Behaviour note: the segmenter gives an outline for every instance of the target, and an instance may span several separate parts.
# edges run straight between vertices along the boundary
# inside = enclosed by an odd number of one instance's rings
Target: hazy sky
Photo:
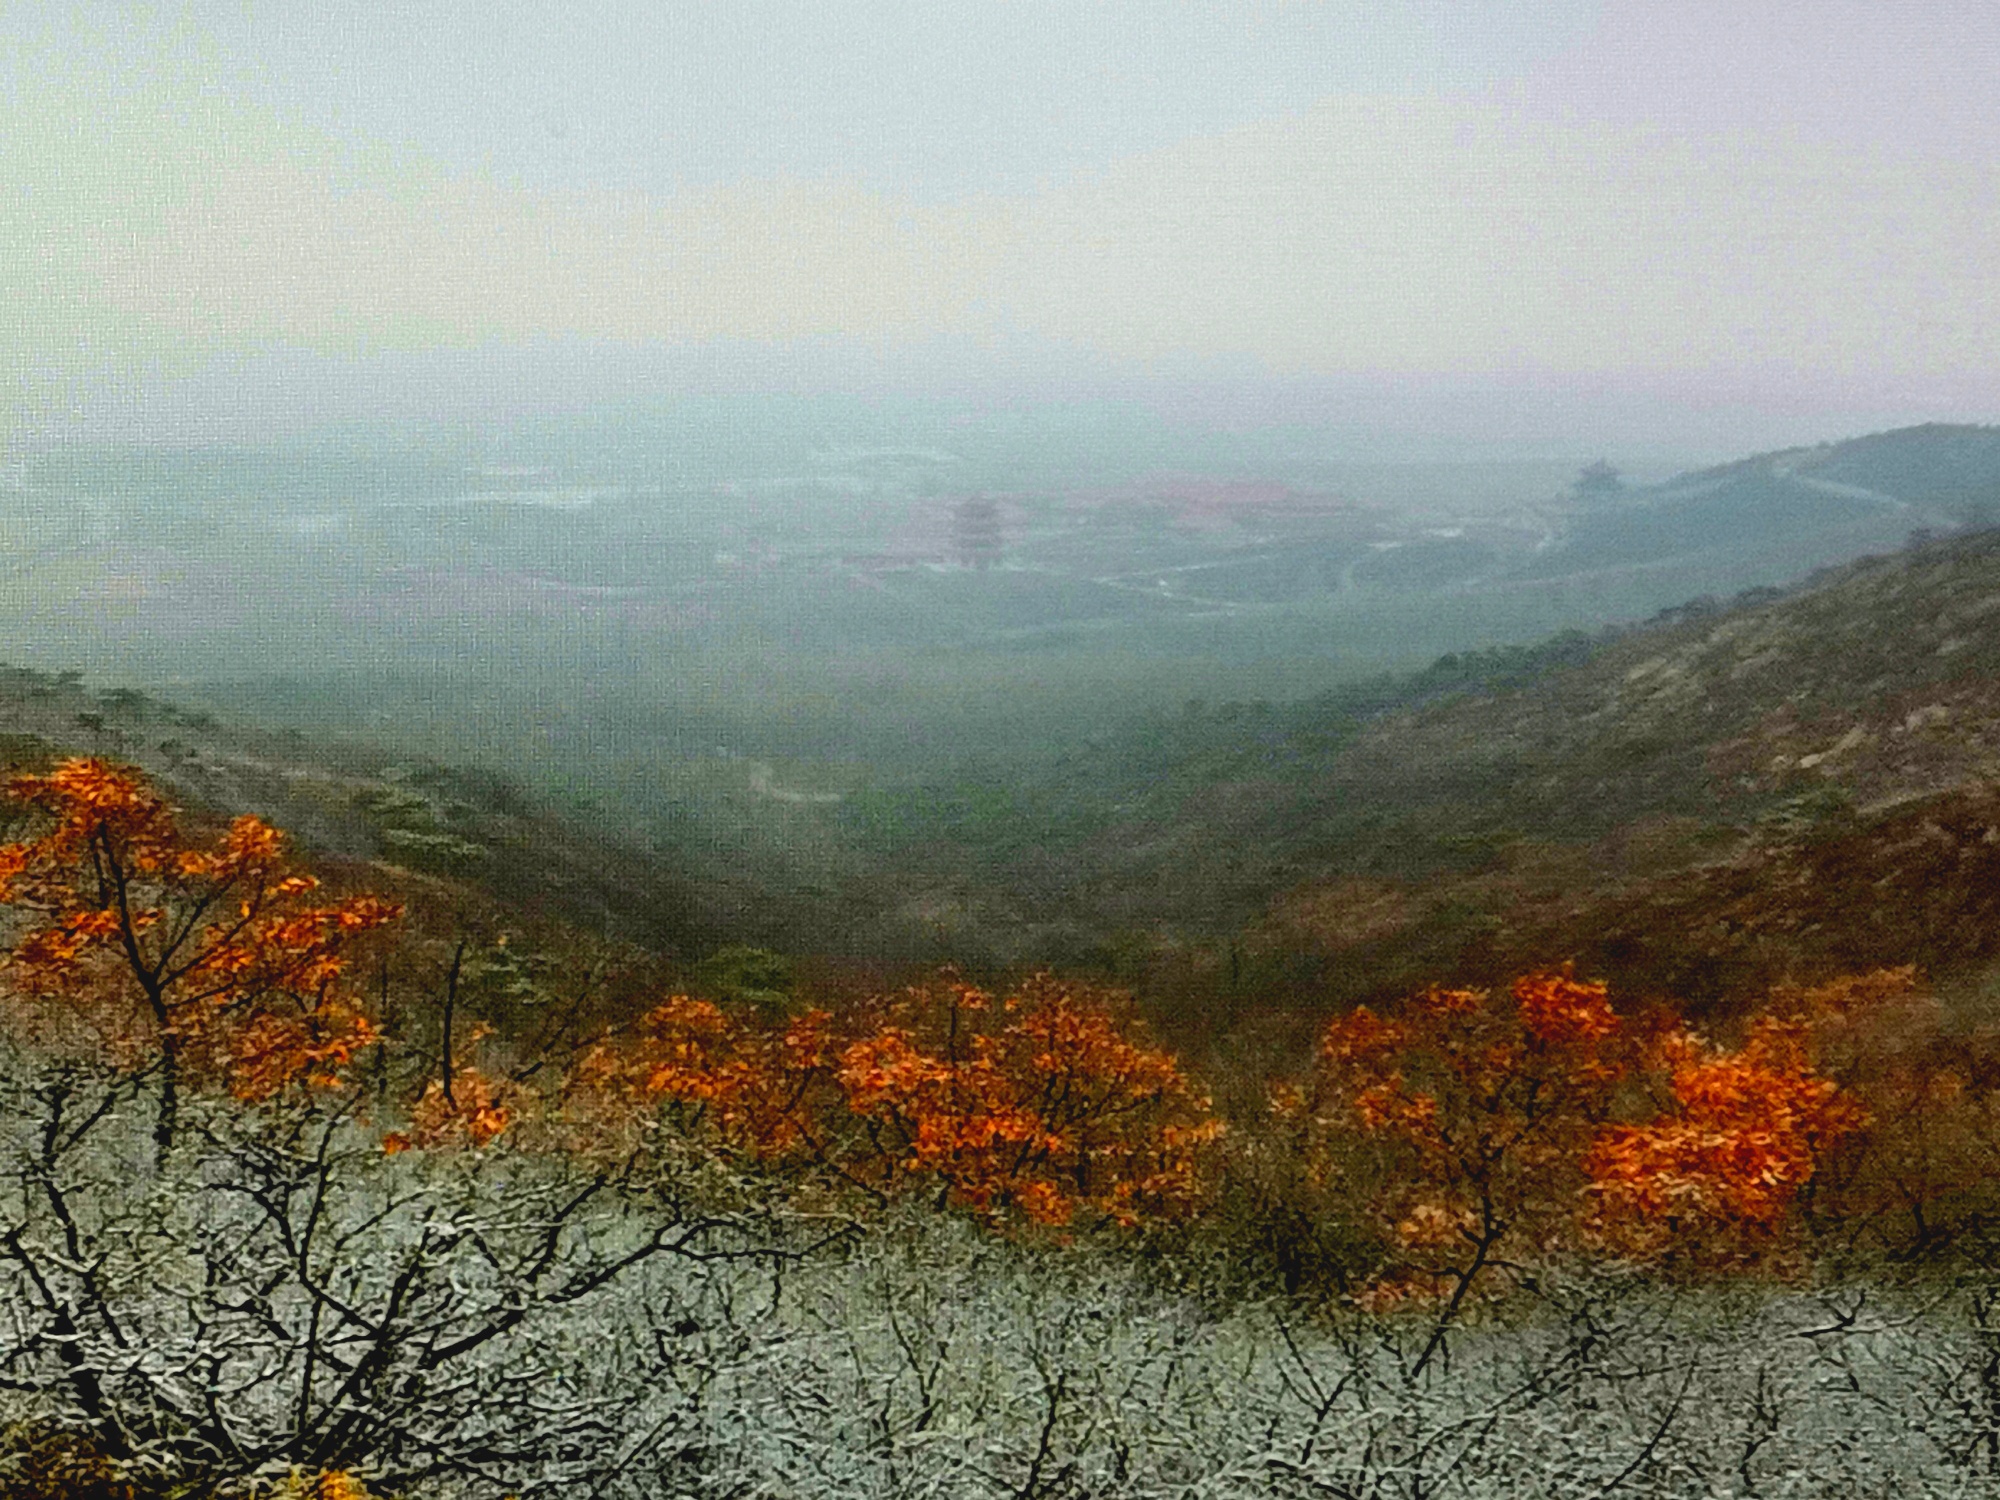
[[[758,3],[263,5],[237,1],[152,7],[14,4],[0,9],[0,437],[110,410],[146,429],[285,420],[426,401],[591,400],[638,385],[723,379],[799,386],[1126,383],[1300,415],[1323,392],[1402,393],[1411,422],[1523,402],[1548,415],[1612,411],[1721,444],[1731,421],[1752,430],[1996,416],[2000,346],[2000,7],[1991,0],[1504,0],[1180,3]]]

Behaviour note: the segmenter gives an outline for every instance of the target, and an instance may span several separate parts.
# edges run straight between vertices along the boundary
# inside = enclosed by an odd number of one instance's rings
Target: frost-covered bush
[[[605,1342],[606,1304],[650,1260],[679,1258],[698,1276],[735,1258],[785,1253],[750,1217],[650,1182],[642,1187],[562,1157],[495,1150],[389,1154],[340,1108],[261,1112],[206,1098],[195,1102],[176,1150],[159,1162],[137,1080],[72,1064],[37,1066],[11,1058],[0,1095],[0,1374],[21,1415],[77,1430],[135,1470],[205,1477],[280,1473],[292,1467],[360,1470],[395,1486],[475,1479],[493,1490],[588,1481],[668,1350]]]
[[[180,1143],[159,1167],[141,1080],[12,1057],[0,1071],[0,1425],[81,1433],[132,1474],[218,1482],[340,1467],[387,1495],[554,1497],[1201,1497],[1972,1496],[2000,1492],[2000,1325],[1991,1288],[1798,1290],[1747,1282],[1697,1289],[1601,1271],[1539,1275],[1520,1299],[1467,1316],[1434,1351],[1435,1311],[1307,1313],[1284,1301],[1200,1300],[1167,1287],[1118,1245],[1003,1238],[969,1219],[904,1207],[862,1228],[756,1207],[752,1188],[718,1176],[650,1181],[505,1147],[393,1154],[338,1108],[249,1111],[212,1101],[193,1104]]]
[[[663,1443],[637,1444],[612,1493],[825,1496],[1461,1496],[1974,1495],[1995,1489],[1982,1335],[1950,1323],[1966,1304],[1876,1310],[1861,1293],[1821,1297],[1747,1289],[1696,1293],[1598,1277],[1542,1286],[1538,1302],[1505,1322],[1459,1329],[1446,1357],[1417,1372],[1432,1324],[1422,1313],[1309,1321],[1282,1305],[1247,1306],[1219,1316],[1150,1288],[1115,1256],[1004,1244],[961,1224],[913,1219],[806,1267],[726,1319],[689,1319],[704,1329],[727,1326],[739,1357],[717,1357],[699,1392],[689,1389]]]

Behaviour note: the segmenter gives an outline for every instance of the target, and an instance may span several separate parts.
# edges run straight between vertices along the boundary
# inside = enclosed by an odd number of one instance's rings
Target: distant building
[[[1618,470],[1602,458],[1583,468],[1571,487],[1574,498],[1585,501],[1601,501],[1617,497],[1624,492],[1625,487]]]
[[[951,513],[951,538],[954,557],[963,565],[985,571],[999,561],[1005,545],[998,504],[991,498],[981,495],[963,498],[954,503]]]

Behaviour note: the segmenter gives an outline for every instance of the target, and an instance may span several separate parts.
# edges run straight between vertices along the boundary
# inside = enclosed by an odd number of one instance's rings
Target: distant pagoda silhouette
[[[1001,558],[1004,542],[999,508],[996,501],[983,494],[959,499],[953,504],[951,514],[951,539],[954,558],[963,565],[982,571],[990,569]]]

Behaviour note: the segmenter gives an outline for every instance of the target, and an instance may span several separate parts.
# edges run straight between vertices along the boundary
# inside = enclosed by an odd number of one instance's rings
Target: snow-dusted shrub
[[[158,1167],[144,1079],[12,1057],[0,1070],[0,1421],[79,1433],[131,1473],[220,1481],[339,1467],[388,1495],[631,1500],[659,1497],[1363,1497],[1963,1497],[2000,1493],[2000,1331],[1992,1288],[1794,1290],[1768,1283],[1676,1287],[1632,1273],[1542,1271],[1513,1303],[1478,1308],[1437,1340],[1435,1308],[1308,1314],[1283,1300],[1199,1299],[1166,1286],[1117,1245],[1003,1237],[966,1218],[905,1205],[863,1228],[779,1212],[743,1181],[695,1173],[663,1183],[508,1147],[391,1153],[338,1107],[262,1111],[193,1100],[177,1147]]]
[[[603,1338],[601,1308],[647,1262],[675,1257],[698,1276],[735,1258],[784,1253],[748,1218],[650,1182],[643,1187],[561,1157],[503,1150],[389,1153],[339,1107],[270,1114],[211,1099],[192,1100],[177,1149],[157,1164],[139,1080],[73,1064],[38,1065],[11,1057],[0,1092],[0,1371],[21,1413],[81,1431],[132,1469],[202,1476],[277,1474],[291,1467],[358,1470],[393,1486],[480,1479],[500,1488],[588,1481],[668,1350]]]
[[[1008,1244],[942,1219],[912,1220],[796,1270],[768,1299],[692,1327],[727,1328],[738,1358],[718,1358],[698,1397],[690,1390],[666,1445],[636,1446],[612,1493],[825,1496],[1493,1496],[1957,1496],[1993,1493],[1989,1409],[1979,1406],[1980,1338],[1951,1327],[1960,1304],[1876,1309],[1862,1294],[1819,1297],[1765,1288],[1694,1292],[1600,1275],[1541,1285],[1539,1301],[1507,1320],[1464,1327],[1420,1370],[1434,1324],[1422,1311],[1310,1321],[1283,1305],[1244,1306],[1221,1316],[1151,1288],[1113,1255]]]

